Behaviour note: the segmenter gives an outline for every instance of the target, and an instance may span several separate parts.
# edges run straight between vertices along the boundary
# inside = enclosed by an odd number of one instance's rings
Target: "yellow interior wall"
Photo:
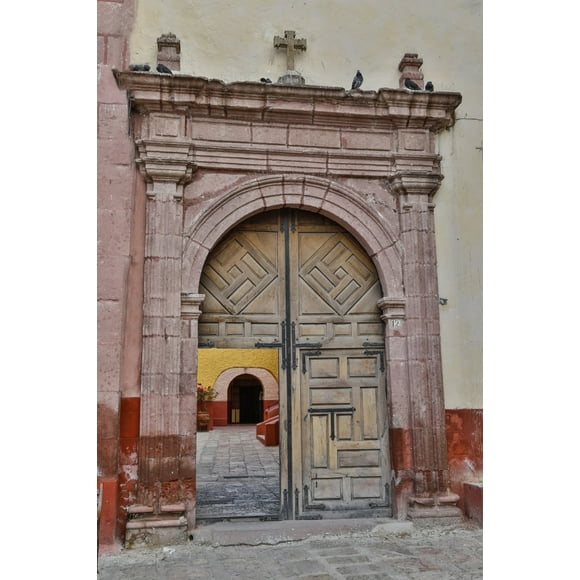
[[[278,350],[269,348],[265,349],[229,349],[213,348],[209,349],[203,348],[198,350],[198,382],[200,382],[205,386],[214,385],[217,378],[222,372],[230,368],[262,368],[268,370],[278,381]]]

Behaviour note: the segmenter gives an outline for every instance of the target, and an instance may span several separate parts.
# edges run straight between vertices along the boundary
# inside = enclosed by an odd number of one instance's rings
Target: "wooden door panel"
[[[358,510],[362,513],[377,505],[385,506],[389,481],[386,431],[386,393],[380,388],[384,381],[378,354],[365,354],[362,349],[322,349],[319,357],[310,357],[302,381],[303,415],[309,419],[303,422],[302,437],[303,452],[304,513],[317,508],[322,516],[335,512]]]
[[[324,415],[313,415],[310,419],[312,436],[311,439],[311,448],[312,466],[315,468],[329,468],[329,433],[328,417]]]

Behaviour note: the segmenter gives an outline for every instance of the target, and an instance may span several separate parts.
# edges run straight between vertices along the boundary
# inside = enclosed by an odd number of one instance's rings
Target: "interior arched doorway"
[[[230,384],[228,388],[228,424],[257,424],[263,420],[264,406],[263,407],[264,395],[264,390],[262,385],[257,378],[249,374],[245,374],[235,378]]]
[[[280,516],[298,518],[391,516],[390,491],[391,472],[388,439],[387,393],[384,352],[384,326],[378,304],[383,292],[375,266],[360,244],[339,224],[311,212],[285,208],[259,214],[246,220],[230,231],[211,251],[202,271],[199,290],[205,297],[199,322],[199,342],[222,350],[228,357],[231,350],[244,349],[256,356],[267,351],[279,352],[280,393],[280,482]],[[244,375],[231,382],[228,392],[230,425],[249,420],[251,412],[242,416],[241,394],[246,387],[248,398],[255,404],[259,388],[252,376]]]

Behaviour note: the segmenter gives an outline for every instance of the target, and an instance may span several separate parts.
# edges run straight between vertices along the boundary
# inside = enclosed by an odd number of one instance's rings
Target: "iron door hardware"
[[[305,374],[307,370],[306,367],[306,357],[309,356],[319,356],[322,354],[321,351],[302,351],[301,357],[302,361],[302,373]]]
[[[379,355],[380,359],[380,369],[382,373],[385,369],[384,356],[384,351],[380,350],[365,350],[364,353],[366,355]]]
[[[300,343],[296,342],[296,323],[292,321],[291,328],[292,355],[292,368],[296,369],[297,367],[296,348],[320,348],[323,344],[319,342],[314,343],[306,342]],[[310,351],[307,353],[302,353],[302,372],[305,373],[306,372],[305,365],[305,355],[307,354],[311,356],[317,356],[321,354],[320,351]]]
[[[255,343],[255,348],[281,348],[282,360],[282,369],[285,369],[287,365],[287,360],[286,335],[286,322],[284,321],[280,323],[281,325],[281,331],[282,341],[275,341],[268,343],[264,343],[259,341]]]

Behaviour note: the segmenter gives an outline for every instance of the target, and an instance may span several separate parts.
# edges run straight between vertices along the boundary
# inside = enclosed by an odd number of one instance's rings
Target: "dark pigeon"
[[[408,78],[406,78],[404,84],[406,88],[410,90],[417,91],[421,90],[420,86],[412,80]]]
[[[435,91],[434,90],[434,86],[432,82],[430,81],[428,81],[425,86],[425,90],[431,92]]]
[[[359,70],[357,70],[357,72],[353,79],[351,89],[359,89],[363,82],[363,77]]]
[[[129,68],[132,71],[145,71],[145,72],[150,70],[150,66],[147,64],[139,65],[141,64],[136,64],[134,65],[130,65]]]
[[[272,83],[271,79],[267,78],[262,78],[259,80],[263,83]]]
[[[166,66],[160,63],[159,63],[156,68],[157,72],[162,73],[169,74],[173,74],[171,70]]]

